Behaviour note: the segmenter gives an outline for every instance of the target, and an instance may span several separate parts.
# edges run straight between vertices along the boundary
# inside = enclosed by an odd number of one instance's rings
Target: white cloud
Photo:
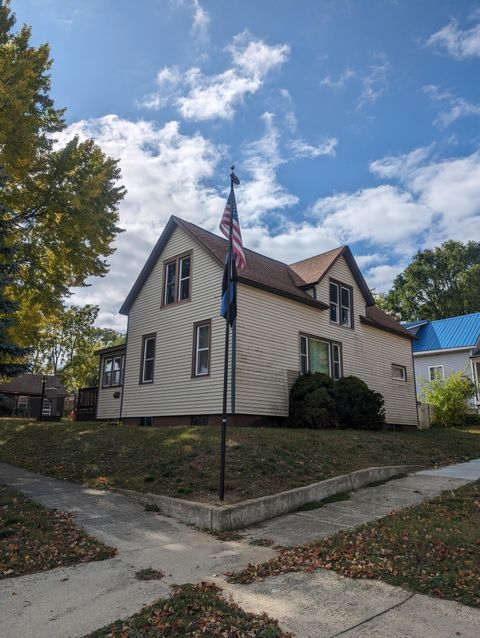
[[[247,144],[244,150],[245,158],[241,167],[251,175],[251,179],[244,182],[239,190],[238,197],[243,219],[251,222],[260,218],[265,212],[284,209],[294,205],[298,202],[298,198],[287,191],[278,181],[276,172],[279,166],[285,163],[280,151],[280,135],[274,124],[274,117],[272,113],[266,112],[262,116],[265,126],[265,133],[263,137],[256,141]]]
[[[480,104],[472,103],[462,98],[456,97],[451,91],[442,89],[436,85],[425,85],[422,90],[429,97],[435,102],[447,104],[448,108],[440,112],[434,122],[444,128],[445,128],[461,117],[480,115]]]
[[[325,76],[320,83],[320,86],[325,86],[332,89],[337,90],[342,88],[346,85],[347,81],[355,77],[356,75],[355,70],[348,68],[340,74],[336,79],[333,78],[329,75]]]
[[[343,243],[362,241],[395,247],[399,242],[403,242],[417,233],[423,231],[426,225],[430,224],[433,218],[433,213],[425,206],[415,200],[411,193],[395,186],[389,185],[381,185],[376,187],[361,189],[352,193],[342,193],[320,199],[313,206],[312,211],[326,228]]]
[[[214,119],[231,119],[237,107],[248,94],[254,94],[262,87],[267,76],[273,69],[280,66],[287,60],[290,50],[287,44],[274,45],[270,46],[262,40],[256,40],[246,31],[235,36],[233,44],[226,48],[232,59],[232,67],[221,73],[209,76],[204,74],[198,67],[192,67],[179,77],[177,70],[171,70],[177,87],[181,85],[183,95],[177,95],[173,101],[182,117],[187,120],[198,121]],[[140,105],[153,109],[163,107],[172,97],[164,85],[160,85],[158,90],[144,98]],[[168,67],[162,71],[167,73]]]
[[[298,139],[291,141],[290,146],[294,157],[302,158],[300,157],[316,158],[322,156],[336,156],[336,148],[338,144],[338,139],[333,137],[332,137],[317,145],[313,145],[306,142],[304,140]]]
[[[384,264],[372,267],[367,270],[366,276],[369,286],[377,292],[385,292],[390,289],[393,281],[398,274],[403,271],[407,264],[407,262],[398,262],[396,265]]]
[[[192,33],[199,38],[201,42],[205,43],[208,39],[208,29],[210,21],[210,16],[207,11],[203,8],[198,0],[192,0],[192,7],[194,12],[193,16]]]
[[[446,51],[449,55],[458,60],[480,57],[480,23],[469,29],[462,30],[459,26],[458,20],[452,18],[451,21],[437,32],[431,35],[427,42],[427,46],[432,46]]]
[[[365,106],[374,104],[386,91],[388,83],[388,76],[391,69],[391,65],[385,54],[378,54],[376,63],[370,66],[369,71],[362,79],[362,90],[356,105],[357,111]]]
[[[182,135],[177,122],[171,121],[161,127],[151,122],[134,122],[111,115],[97,119],[80,121],[68,127],[61,137],[60,143],[77,133],[83,138],[92,136],[108,155],[119,159],[122,172],[122,181],[129,190],[120,210],[120,225],[126,231],[118,236],[114,244],[116,251],[110,258],[111,268],[109,274],[103,279],[95,279],[92,286],[76,290],[75,301],[83,303],[98,303],[101,307],[100,323],[124,328],[125,320],[116,314],[170,215],[177,214],[212,230],[221,215],[224,204],[224,197],[206,183],[213,177],[218,163],[224,157],[224,150],[198,134],[190,136]]]
[[[417,167],[426,160],[430,154],[432,147],[422,147],[402,155],[390,156],[371,162],[369,166],[370,171],[378,177],[388,178],[395,178],[400,179],[411,174],[412,169]]]

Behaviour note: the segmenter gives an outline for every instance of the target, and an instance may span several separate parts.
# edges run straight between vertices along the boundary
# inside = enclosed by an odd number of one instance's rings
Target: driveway
[[[480,634],[480,611],[453,602],[440,600],[417,594],[376,581],[352,580],[320,569],[312,574],[298,573],[286,574],[247,586],[227,584],[222,576],[225,571],[238,569],[250,562],[262,562],[275,554],[270,548],[249,545],[248,539],[267,537],[286,544],[306,542],[384,515],[393,509],[415,503],[480,477],[480,460],[439,470],[422,472],[354,493],[351,500],[328,504],[319,510],[283,516],[246,531],[246,539],[241,542],[220,542],[211,536],[160,515],[144,511],[139,505],[122,496],[51,479],[0,463],[0,482],[20,491],[46,506],[75,513],[77,523],[98,539],[118,549],[117,558],[0,581],[1,636],[7,638],[29,635],[38,638],[59,638],[83,635],[112,621],[130,615],[157,598],[168,596],[170,584],[209,580],[217,582],[247,610],[277,617],[284,628],[303,638],[332,638],[336,636],[398,638],[477,638]],[[135,571],[145,567],[159,569],[167,575],[160,581],[141,582],[135,579]]]

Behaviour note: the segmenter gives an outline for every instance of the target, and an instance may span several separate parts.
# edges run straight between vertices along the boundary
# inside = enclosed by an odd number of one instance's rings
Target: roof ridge
[[[462,315],[458,315],[450,317],[446,317],[441,319],[429,320],[423,320],[430,324],[435,323],[452,320],[455,319],[462,319],[467,317],[471,317],[475,315],[480,315],[480,311],[475,312]]]
[[[331,252],[342,250],[348,246],[346,245],[340,245],[335,248],[319,253],[316,254],[298,261],[288,264],[289,267],[294,266],[318,257],[326,255]]]
[[[177,220],[181,222],[189,224],[199,229],[203,232],[207,233],[227,243],[227,239],[192,222],[184,219],[177,216],[172,216]],[[248,251],[259,256],[270,260],[280,264],[289,268],[290,264],[279,260],[244,246],[244,250]]]

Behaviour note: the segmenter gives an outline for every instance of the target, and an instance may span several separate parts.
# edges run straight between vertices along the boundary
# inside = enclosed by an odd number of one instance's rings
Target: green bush
[[[0,416],[12,416],[15,408],[15,400],[8,396],[0,393]]]
[[[334,397],[336,401],[339,425],[341,429],[350,428],[354,429],[377,430],[381,429],[385,422],[384,397],[379,393],[372,390],[360,379],[354,376],[348,376],[340,379],[335,383],[334,392]]]
[[[334,427],[373,430],[379,429],[385,424],[384,401],[382,395],[369,389],[365,383],[356,377],[351,376],[335,381],[327,375],[320,373],[307,373],[299,376],[292,387],[290,393],[289,426],[294,427],[325,428]]]
[[[461,427],[465,425],[468,411],[468,400],[474,396],[476,391],[475,385],[472,380],[467,377],[463,371],[449,373],[443,380],[439,379],[428,382],[424,379],[421,380],[421,401],[433,406],[435,410],[432,425],[438,427]]]
[[[335,427],[337,423],[336,405],[334,399],[329,392],[326,387],[318,387],[307,395],[304,399],[303,412],[303,426],[305,427],[322,429]]]
[[[308,426],[306,422],[311,419],[312,410],[313,408],[312,401],[309,402],[309,415],[306,414],[306,398],[314,391],[321,388],[326,390],[326,395],[330,397],[334,384],[332,378],[325,374],[321,373],[306,373],[299,376],[294,383],[290,391],[289,410],[289,425],[292,427],[318,427],[313,425]],[[316,395],[319,402],[318,409],[326,409],[330,412],[330,404],[327,400],[327,405],[323,405],[321,395]],[[329,427],[334,427],[335,423],[335,418],[333,424]]]

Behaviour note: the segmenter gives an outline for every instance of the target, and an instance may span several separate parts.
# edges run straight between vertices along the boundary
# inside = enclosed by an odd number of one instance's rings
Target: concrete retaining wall
[[[169,516],[182,522],[213,531],[225,531],[238,529],[297,510],[301,506],[312,501],[319,501],[335,494],[355,490],[377,481],[383,481],[398,475],[424,469],[422,466],[406,465],[397,466],[372,467],[279,493],[228,505],[212,505],[148,493],[142,493],[121,489],[117,491],[144,504],[156,506],[161,514]]]

